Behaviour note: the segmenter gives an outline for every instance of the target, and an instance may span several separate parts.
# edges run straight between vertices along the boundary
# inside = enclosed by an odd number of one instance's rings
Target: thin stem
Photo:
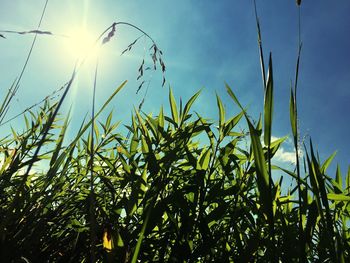
[[[154,45],[155,43],[155,42],[153,38],[143,30],[136,26],[130,23],[126,22],[118,22],[114,23],[116,25],[114,26],[119,25],[126,25],[132,27],[136,29],[142,33],[150,39],[153,43]]]
[[[76,68],[74,68],[72,75],[63,94],[54,111],[48,118],[48,120],[44,127],[42,134],[42,138],[40,139],[38,143],[35,151],[33,155],[32,160],[36,160],[37,157],[40,151],[40,150],[44,143],[47,135],[52,125],[65,98],[75,78],[76,74]],[[25,183],[34,164],[34,161],[29,163],[26,171],[23,177],[21,184],[16,193],[16,195],[13,202],[13,209],[15,209],[17,201],[20,195],[21,191],[24,191],[24,187]]]
[[[258,35],[258,43],[260,59],[261,71],[263,83],[263,90],[265,94],[267,88],[267,84],[265,66],[263,51],[262,44],[261,30],[257,10],[256,4],[256,0],[254,0],[254,10],[256,22],[257,31]],[[271,251],[273,260],[273,262],[278,262],[278,256],[276,252],[275,239],[274,217],[272,208],[270,212],[269,210],[269,216],[270,220],[269,224],[270,232],[271,245],[272,245]],[[269,181],[269,202],[270,200],[272,206],[271,207],[273,206],[272,202],[272,197],[273,183],[272,178],[271,157],[270,159],[271,153],[271,139],[270,137],[268,142],[267,149],[268,167]],[[270,129],[269,127],[270,131],[269,133],[271,134],[271,126]],[[271,59],[271,53],[270,55],[270,61]]]
[[[72,75],[70,79],[67,83],[67,85],[58,104],[57,105],[52,115],[49,119],[46,128],[43,133],[43,136],[40,142],[39,142],[33,157],[34,160],[36,158],[41,148],[41,147],[45,140],[47,134],[53,122],[57,115],[60,108],[61,107],[64,100],[80,68],[85,62],[87,58],[87,54],[81,61],[77,60],[74,67]],[[95,47],[101,39],[106,33],[117,25],[127,25],[132,27],[138,30],[144,34],[154,43],[155,43],[153,39],[144,31],[142,30],[138,27],[126,22],[116,22],[118,23],[114,23],[102,32],[97,39],[96,38],[95,45],[91,48],[95,48]],[[28,175],[34,163],[30,163],[27,169],[26,174],[22,177],[25,179]]]
[[[42,132],[42,136],[38,143],[32,158],[32,160],[36,160],[49,132],[56,117],[64,101],[81,66],[86,62],[87,54],[81,61],[77,60],[74,67],[71,78],[67,83],[66,87],[58,103],[53,112],[49,117],[47,123],[46,123]],[[25,173],[22,178],[21,185],[16,192],[16,194],[12,203],[12,210],[16,210],[16,205],[20,197],[21,192],[25,192],[24,185],[35,162],[30,162],[27,168]],[[142,32],[143,33],[155,43],[153,39],[149,35],[139,28],[131,24],[124,22],[117,22],[119,23],[114,23],[105,30],[97,39],[94,47],[107,31],[114,28],[117,24],[121,24],[128,25]],[[95,258],[95,242],[94,237],[96,237],[95,229],[92,226],[91,234],[92,238],[91,242],[93,246],[92,247],[92,251],[91,259],[93,263]],[[90,198],[91,202],[90,210],[94,204],[94,196],[92,195]],[[97,65],[96,68],[95,74],[94,93],[95,91],[96,83],[97,69]],[[91,180],[92,187],[90,183],[90,186],[93,193],[93,173]],[[94,103],[93,106],[93,111],[92,115],[94,116]],[[90,218],[93,220],[95,218]],[[95,93],[94,94],[94,99],[95,97]],[[94,217],[94,213],[89,213],[93,214]],[[93,137],[93,131],[92,134]]]
[[[97,80],[98,64],[98,60],[96,63],[94,79],[93,93],[92,106],[92,111],[91,116],[92,120],[91,125],[91,138],[90,161],[90,227],[91,242],[90,246],[91,260],[92,263],[96,262],[96,227],[95,208],[95,204],[94,181],[94,173],[93,169],[94,165],[93,161],[94,159],[94,137],[95,115],[95,104]]]
[[[57,97],[59,95],[56,95],[66,87],[68,83],[67,83],[61,87],[45,97],[38,102],[26,108],[26,109],[10,118],[5,121],[1,123],[0,122],[0,127],[8,123],[17,118],[25,113],[29,111],[35,107],[41,104],[47,100],[51,100]]]
[[[306,258],[305,251],[305,242],[303,230],[302,217],[302,203],[301,194],[302,196],[301,189],[301,180],[300,171],[299,152],[298,141],[297,137],[295,138],[294,139],[294,143],[296,151],[296,166],[297,170],[298,186],[298,192],[299,212],[299,232],[300,248],[302,260],[302,262],[305,262]],[[297,115],[297,111],[296,109],[296,113]]]
[[[10,88],[8,95],[5,100],[5,101],[1,107],[0,118],[0,127],[6,124],[20,116],[36,106],[37,106],[43,102],[48,98],[53,96],[60,91],[68,86],[68,82],[57,90],[52,93],[44,98],[44,99],[22,111],[22,112],[4,121],[5,116],[8,111],[10,101],[12,100],[12,96],[14,96],[18,89],[20,80],[22,77],[32,52],[37,35],[35,32],[35,37],[26,61],[19,78],[15,81],[14,88]],[[138,30],[144,35],[151,40],[153,44],[156,44],[152,37],[144,31],[138,27],[132,24],[125,22],[115,22],[110,26],[103,31],[97,38],[93,46],[89,50],[95,49],[97,45],[100,45],[100,41],[105,34],[110,30],[117,25],[126,25]],[[75,64],[74,74],[77,74],[80,68],[85,62],[90,52],[87,52],[85,56],[80,60],[78,59]],[[46,7],[48,0],[47,0],[40,21],[38,28],[39,29]],[[143,98],[140,104],[143,104],[145,98]],[[19,33],[14,31],[13,31],[13,33]],[[7,32],[12,32],[11,30]]]
[[[114,23],[105,29],[96,39],[94,45],[90,48],[92,49],[96,48],[97,45],[102,45],[100,42],[103,36],[109,31],[113,29],[118,25],[126,25],[138,30],[151,40],[153,44],[156,44],[152,37],[144,31],[138,27],[130,23],[126,22],[114,22]],[[80,62],[77,68],[78,68],[84,63],[87,58],[89,54],[89,52],[86,53],[86,54]]]
[[[298,143],[299,137],[298,126],[298,122],[296,122],[296,130],[297,134],[294,138],[294,144],[296,152],[295,157],[296,155],[296,169],[298,181],[297,183],[298,189],[299,214],[299,233],[301,260],[302,262],[306,262],[305,240],[304,236],[302,218],[302,204],[301,181],[300,169],[299,152],[299,147]],[[294,95],[295,115],[297,120],[298,120],[297,97],[297,91],[299,71],[300,58],[302,45],[301,38],[301,16],[300,5],[298,5],[298,54],[296,66],[295,82],[294,89]]]
[[[298,10],[298,41],[300,47],[301,44],[301,9],[299,5]]]
[[[26,59],[19,76],[13,89],[14,90],[12,90],[8,92],[12,93],[9,98],[5,103],[4,109],[5,107],[5,109],[1,117],[0,122],[1,124],[8,111],[8,109],[10,105],[10,103],[17,92],[18,91],[20,82],[27,66],[33,50],[34,46],[36,42],[37,36],[38,35],[36,32],[30,48]],[[38,31],[40,27],[45,13],[48,2],[48,0],[46,0],[44,7],[42,11],[41,15],[37,28]]]
[[[269,183],[269,198],[272,205],[271,207],[273,207],[273,183],[272,176],[271,157],[271,140],[269,140],[269,142],[267,146],[267,153],[268,163]],[[273,248],[273,257],[275,262],[278,262],[277,258],[278,256],[276,252],[275,239],[275,235],[274,218],[273,209],[271,209],[270,214],[271,223],[270,221],[271,240]]]
[[[260,59],[261,69],[264,89],[263,90],[267,89],[266,88],[266,81],[265,66],[263,53],[262,42],[261,33],[260,24],[257,12],[256,1],[257,0],[254,0],[254,8],[256,23],[258,35],[258,42]]]

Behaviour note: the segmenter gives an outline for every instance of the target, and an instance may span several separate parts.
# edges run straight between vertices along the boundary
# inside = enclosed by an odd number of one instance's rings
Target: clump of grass
[[[273,184],[272,202],[269,193],[268,158],[272,158],[284,140],[272,141],[270,150],[260,144],[261,127],[252,124],[243,109],[236,115],[226,119],[224,108],[218,96],[219,128],[199,115],[193,115],[190,108],[200,93],[195,94],[183,107],[178,108],[170,92],[171,113],[167,116],[161,108],[157,116],[142,114],[136,109],[129,129],[132,134],[127,142],[122,134],[118,133],[118,123],[114,122],[111,112],[104,121],[94,124],[95,141],[94,146],[94,183],[96,235],[96,260],[104,260],[127,262],[138,259],[142,261],[176,260],[189,261],[235,261],[244,259],[248,261],[269,261],[274,250],[276,259],[283,261],[300,259],[298,237],[300,208],[291,188],[286,195],[282,195],[281,180]],[[52,261],[81,261],[90,254],[91,244],[90,227],[91,188],[90,173],[91,133],[86,134],[93,120],[83,123],[73,142],[65,146],[63,142],[68,120],[55,121],[45,141],[45,150],[33,160],[33,153],[38,145],[38,138],[54,108],[47,103],[38,113],[34,113],[25,133],[12,135],[1,141],[2,155],[4,162],[1,167],[1,254],[3,259],[15,260],[22,256],[29,261],[35,261],[38,257]],[[335,179],[326,174],[330,159],[320,164],[313,151],[308,156],[309,171],[300,183],[308,201],[302,205],[308,210],[307,217],[303,217],[305,240],[307,246],[306,255],[310,261],[331,259],[331,241],[328,234],[331,228],[335,239],[335,253],[346,262],[349,258],[348,227],[346,223],[349,217],[346,207],[350,199],[348,189],[343,187],[339,169]],[[237,127],[243,116],[247,120],[250,132],[251,148],[247,151],[241,148],[239,143],[246,135],[241,133]],[[51,164],[45,169],[34,169],[23,182],[23,174],[32,161],[37,167],[46,160]],[[210,145],[197,144],[199,134],[209,138]],[[275,241],[271,239],[271,209],[273,213]],[[231,88],[227,86],[228,94],[240,105]],[[293,171],[285,171],[287,175],[297,178]],[[14,198],[20,186],[24,190]],[[310,177],[311,186],[306,182]]]
[[[60,99],[52,105],[48,99],[37,112],[29,111],[24,116],[26,126],[23,132],[13,131],[0,140],[0,257],[5,262],[25,261],[30,262],[82,262],[86,261],[121,262],[284,262],[315,261],[346,262],[350,260],[349,222],[350,180],[350,168],[344,185],[339,167],[332,177],[327,170],[335,154],[323,162],[319,160],[312,144],[305,148],[306,172],[301,172],[298,160],[295,171],[273,166],[273,158],[285,138],[272,141],[273,107],[273,71],[271,54],[266,77],[259,20],[256,15],[264,92],[263,120],[254,123],[228,84],[225,89],[240,113],[228,117],[220,96],[216,98],[218,113],[217,121],[213,122],[190,109],[201,93],[195,93],[187,102],[178,104],[171,88],[169,92],[170,113],[165,113],[162,106],[156,115],[142,113],[139,108],[134,110],[127,134],[122,134],[111,111],[103,121],[99,115],[126,84],[122,83],[112,94],[99,110],[95,112],[95,96],[93,96],[91,119],[82,122],[79,130],[70,143],[64,141],[70,116],[60,116],[59,110],[77,73],[75,69]],[[290,117],[295,147],[298,155],[297,101],[296,97],[300,51],[299,49],[295,84],[291,91]],[[282,177],[272,181],[272,168],[279,169],[298,183],[282,192]],[[152,42],[152,61],[166,71],[159,48]],[[117,23],[113,23],[98,39],[103,45],[112,39]],[[243,121],[249,127],[248,135],[239,130],[237,125]],[[207,137],[208,144],[198,143],[198,138]],[[241,140],[251,143],[247,149],[241,147]],[[139,73],[142,78],[144,62],[141,62]],[[97,87],[97,70],[96,66],[94,92]],[[137,40],[125,49],[130,50]]]

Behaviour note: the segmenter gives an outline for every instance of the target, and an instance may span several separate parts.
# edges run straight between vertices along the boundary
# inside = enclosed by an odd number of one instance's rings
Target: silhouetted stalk
[[[22,111],[22,112],[8,119],[4,122],[2,122],[5,116],[2,116],[4,111],[3,109],[8,106],[7,105],[10,101],[7,102],[8,97],[13,94],[12,87],[9,90],[8,94],[7,94],[3,104],[0,108],[0,126],[4,125],[27,112],[34,107],[39,105],[47,99],[51,99],[54,96],[60,91],[67,87],[68,83],[67,83],[61,87],[50,94],[43,99]],[[89,50],[95,49],[98,45],[102,46],[105,42],[102,43],[100,42],[103,36],[109,31],[114,30],[117,25],[124,25],[129,26],[139,31],[144,35],[151,40],[153,45],[157,46],[155,42],[151,36],[144,31],[138,27],[130,23],[124,22],[115,22],[105,29],[98,37],[93,44]],[[79,68],[84,64],[86,60],[89,55],[88,51],[84,56],[76,61],[76,65],[75,69],[77,74]],[[145,96],[146,98],[147,90],[140,103],[138,107],[140,111],[145,101]],[[4,32],[23,34],[23,32],[5,30]],[[54,34],[48,31],[44,31],[42,32],[48,32],[52,36],[56,34]],[[107,43],[113,35],[106,37],[108,38]],[[36,37],[38,30],[33,30],[36,32],[34,37]],[[25,33],[32,33],[32,31],[24,32]],[[149,86],[150,81],[148,82],[147,91]],[[16,80],[13,85],[19,82]],[[140,38],[139,36],[133,44]],[[24,71],[23,68],[21,75],[21,77]],[[7,107],[6,112],[7,112],[8,108]],[[127,140],[129,136],[128,133]],[[26,63],[27,65],[27,60]],[[163,84],[164,86],[164,81]]]
[[[21,208],[17,208],[17,205],[20,199],[22,193],[26,192],[25,188],[25,184],[35,161],[36,160],[49,132],[64,101],[80,68],[85,62],[89,55],[89,51],[99,45],[99,49],[104,44],[110,41],[110,40],[114,35],[116,25],[127,25],[141,32],[151,40],[153,44],[154,53],[152,58],[154,63],[154,68],[157,60],[156,54],[160,53],[159,58],[163,73],[164,75],[165,68],[164,64],[160,58],[161,52],[156,45],[155,41],[144,31],[135,25],[125,22],[115,22],[99,35],[94,44],[84,56],[76,61],[72,75],[67,84],[59,89],[65,89],[59,101],[50,114],[46,123],[44,124],[43,129],[39,135],[39,139],[36,148],[32,157],[33,161],[28,163],[26,171],[23,176],[20,184],[16,191],[16,193],[11,206],[11,211],[16,211]],[[96,243],[97,239],[96,232],[95,204],[94,181],[94,174],[93,170],[94,166],[93,162],[94,156],[94,135],[95,113],[95,106],[96,88],[98,67],[98,63],[96,63],[94,84],[93,93],[92,111],[91,134],[90,166],[91,177],[90,178],[90,205],[89,209],[90,219],[90,233],[91,237],[90,250],[90,262],[96,262]],[[20,79],[21,78],[26,67],[35,42],[34,41],[24,67],[23,68],[19,79],[14,86],[13,90],[17,91]],[[8,108],[11,98],[6,101],[5,108]],[[14,91],[9,91],[10,97],[14,95]],[[109,30],[108,35],[100,42],[102,38]],[[0,114],[0,118],[2,118],[5,116]],[[163,85],[165,80],[163,74]],[[143,241],[141,237],[140,242]],[[7,110],[4,111],[6,114]],[[142,105],[144,98],[141,104]]]
[[[5,121],[4,120],[1,124],[0,122],[0,127],[8,123],[17,118],[25,113],[29,111],[35,107],[38,106],[48,100],[51,100],[57,97],[59,95],[56,95],[66,87],[67,83],[66,84],[62,86],[58,89],[52,92],[48,95],[39,101],[26,108],[26,109],[10,118]],[[0,111],[1,113],[1,108]]]
[[[91,138],[90,161],[90,222],[90,260],[92,263],[96,262],[96,246],[97,238],[96,227],[95,204],[94,179],[94,170],[93,172],[94,164],[94,137],[95,115],[95,104],[97,83],[98,61],[96,63],[94,79],[93,93],[92,104],[92,111],[91,116],[92,120],[91,125]],[[92,48],[96,48],[96,45],[102,45],[110,41],[111,37],[113,37],[117,25],[126,25],[136,29],[141,32],[150,39],[156,47],[155,41],[144,31],[138,27],[132,24],[125,22],[115,22],[102,33],[100,34]],[[108,36],[104,38],[101,44],[98,43],[102,38],[109,30]],[[84,63],[88,55],[88,54],[80,61],[80,65]],[[139,110],[141,108],[145,98],[144,97],[139,106]],[[144,227],[146,227],[149,215],[147,215]],[[137,258],[138,253],[135,253],[133,258]],[[139,238],[139,242],[141,242],[143,238]],[[140,244],[137,245],[140,246]]]
[[[301,259],[302,262],[306,262],[305,240],[304,235],[302,219],[302,204],[301,181],[300,169],[299,152],[299,144],[298,146],[299,141],[298,120],[297,97],[297,90],[299,70],[300,58],[302,45],[301,38],[301,16],[300,5],[298,5],[298,54],[297,58],[296,69],[294,89],[294,101],[295,113],[296,123],[295,121],[296,129],[296,134],[294,137],[294,145],[296,153],[295,152],[296,162],[296,169],[298,181],[297,183],[298,189],[299,216],[299,238],[300,242],[299,243],[300,247]]]
[[[272,63],[271,54],[270,52],[269,70],[269,74],[272,74],[268,78],[272,77],[267,82],[266,78],[266,74],[264,58],[262,44],[262,40],[261,33],[260,24],[257,12],[256,0],[254,0],[254,10],[256,22],[257,31],[258,35],[258,43],[260,59],[261,70],[263,83],[264,99],[264,119],[265,117],[265,103],[272,103],[268,106],[271,111],[268,113],[270,122],[268,126],[268,131],[263,131],[268,134],[267,145],[267,159],[268,163],[269,185],[269,191],[268,195],[269,201],[273,208],[273,182],[272,178],[271,157],[271,146],[272,114],[272,106],[273,100],[266,99],[267,93],[268,85],[273,85],[272,72]],[[270,237],[271,253],[273,258],[273,262],[278,262],[278,256],[276,252],[275,240],[274,217],[273,213],[273,209],[270,210],[272,211],[268,211]],[[266,83],[270,81],[272,83]],[[270,87],[272,90],[272,86]],[[268,102],[265,100],[269,100]],[[263,121],[266,122],[266,120]]]
[[[266,87],[266,81],[265,68],[263,52],[262,43],[261,33],[260,26],[259,17],[258,19],[256,4],[256,0],[254,0],[254,8],[256,23],[258,35],[258,41],[260,60],[261,70],[263,82],[264,91]]]
[[[104,39],[102,44],[100,42],[102,38],[107,32],[111,30],[115,30],[116,25],[127,25],[134,28],[138,30],[147,36],[152,42],[155,46],[155,41],[144,31],[138,27],[126,22],[115,22],[106,29],[99,35],[94,44],[91,48],[85,55],[82,59],[76,61],[71,78],[67,83],[64,91],[61,98],[58,103],[53,113],[50,117],[46,126],[43,132],[42,138],[39,142],[35,152],[33,156],[33,161],[37,157],[42,145],[46,138],[46,136],[62,105],[63,101],[64,101],[69,90],[80,68],[85,62],[89,54],[89,51],[96,47],[97,45],[101,45],[108,42],[113,35],[109,35]],[[26,172],[22,180],[26,179],[32,167],[33,163],[30,163]]]
[[[273,206],[273,182],[272,178],[271,155],[271,140],[269,140],[269,142],[267,146],[267,153],[268,163],[269,183],[269,199],[272,204],[272,208]],[[275,237],[274,218],[273,209],[269,210],[270,214],[269,216],[271,220],[270,224],[270,228],[271,234],[270,232],[271,238],[272,246],[274,261],[277,262],[278,262],[276,251],[275,241]]]
[[[32,158],[31,158],[33,161],[29,163],[26,171],[22,178],[20,186],[16,192],[16,195],[13,202],[13,209],[17,208],[16,207],[17,202],[21,192],[24,192],[24,187],[27,180],[32,167],[39,154],[39,152],[44,143],[45,143],[46,137],[48,133],[51,128],[54,121],[55,120],[59,110],[60,109],[65,98],[75,78],[76,74],[76,68],[74,68],[72,75],[70,79],[67,84],[67,86],[53,113],[48,117],[48,121],[47,122],[44,126],[42,134],[42,138],[39,141]]]
[[[91,125],[91,138],[90,161],[90,236],[91,240],[90,247],[90,254],[91,258],[90,258],[92,263],[96,262],[96,242],[97,238],[96,233],[96,227],[95,208],[95,204],[94,181],[94,173],[93,169],[94,165],[93,163],[94,159],[94,137],[95,115],[95,106],[96,88],[97,80],[98,64],[98,60],[96,63],[94,78],[93,92],[92,105],[92,109],[91,116],[92,120]]]

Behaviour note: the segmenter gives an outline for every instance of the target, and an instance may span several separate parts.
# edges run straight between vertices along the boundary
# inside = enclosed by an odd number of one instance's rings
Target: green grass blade
[[[171,108],[172,117],[175,124],[178,125],[178,112],[176,103],[171,87],[170,89],[169,96],[169,100]]]
[[[262,44],[262,40],[261,33],[260,24],[257,12],[256,3],[256,1],[254,0],[254,7],[256,24],[258,37],[258,42],[260,61],[261,71],[263,83],[264,90],[266,87],[266,83],[265,66],[263,52]]]
[[[265,158],[260,139],[260,135],[258,130],[254,127],[237,98],[227,83],[226,88],[228,93],[233,100],[241,109],[244,113],[247,123],[248,123],[251,140],[256,168],[258,189],[260,193],[261,197],[261,202],[268,217],[271,219],[272,204],[269,189],[269,175],[267,170]]]
[[[290,105],[290,120],[291,124],[292,132],[294,139],[297,138],[297,117],[296,112],[295,97],[294,93],[292,88],[291,88]]]
[[[191,107],[200,94],[201,92],[201,90],[200,90],[192,96],[188,101],[185,106],[184,109],[183,113],[181,117],[181,123],[183,123],[188,114],[189,111]]]
[[[312,142],[310,138],[310,148],[311,160],[313,168],[313,169],[319,190],[320,195],[322,200],[323,205],[326,207],[328,206],[327,195],[327,193],[324,181],[324,176],[321,171],[321,169],[318,162],[317,161],[313,148]]]
[[[224,124],[223,131],[223,135],[226,136],[230,133],[232,129],[236,126],[241,119],[244,114],[244,113],[242,110],[240,113],[235,116],[231,118],[225,123]]]
[[[314,229],[315,229],[318,215],[318,211],[316,201],[314,200],[308,207],[307,220],[305,230],[305,242],[310,245],[312,242],[312,237]]]
[[[0,124],[2,123],[3,119],[4,118],[7,111],[8,106],[11,100],[14,95],[14,90],[15,84],[17,81],[17,79],[14,80],[16,81],[14,81],[6,94],[0,107]]]
[[[260,140],[260,137],[257,132],[255,128],[252,124],[246,116],[246,118],[249,128],[251,140],[254,156],[257,179],[258,188],[260,195],[261,203],[263,207],[268,218],[272,220],[271,216],[272,210],[272,203],[270,199],[269,186],[269,176],[266,165],[264,154]]]
[[[350,165],[348,168],[346,179],[346,189],[347,193],[350,193]]]
[[[326,161],[322,164],[321,169],[322,173],[325,173],[327,169],[336,155],[337,153],[337,151],[334,151],[332,155],[328,157]]]
[[[314,153],[313,147],[311,139],[310,140],[311,160],[313,165],[319,187],[321,198],[324,208],[325,206],[326,214],[326,226],[327,226],[330,243],[329,244],[330,252],[333,262],[337,262],[336,258],[335,249],[335,244],[333,238],[335,237],[334,228],[333,224],[334,225],[330,211],[328,200],[327,193],[324,180],[324,175],[321,170],[321,168],[318,162]]]
[[[233,100],[239,107],[241,110],[245,112],[244,108],[242,106],[237,98],[230,87],[227,83],[225,83],[226,89],[229,95]]]
[[[350,202],[350,196],[349,196],[342,194],[329,193],[328,192],[327,197],[330,200],[337,201],[341,201]]]
[[[298,181],[298,177],[295,173],[284,168],[279,166],[273,165],[272,168],[274,169],[278,169],[284,172],[290,176],[297,181]],[[304,179],[300,179],[301,184],[305,186],[307,186],[307,184],[305,180]]]
[[[132,263],[136,263],[137,261],[138,256],[140,251],[142,241],[144,237],[145,231],[147,227],[148,221],[151,213],[151,209],[150,206],[148,210],[142,226],[141,232],[140,232],[138,240],[135,248],[131,262]]]
[[[207,170],[209,166],[210,156],[210,148],[206,149],[207,148],[203,148],[203,149],[197,163],[196,168],[198,170]]]
[[[110,96],[105,102],[98,112],[95,115],[95,119],[99,116],[111,101],[120,91],[125,85],[127,82],[128,81],[124,81]],[[92,122],[92,118],[91,120],[80,128],[77,134],[71,144],[71,145],[76,144],[76,143],[90,126]]]
[[[272,60],[272,56],[270,52],[269,65],[267,81],[267,85],[265,89],[264,106],[264,143],[269,146],[271,142],[272,130],[273,107],[273,75]]]
[[[342,176],[341,171],[338,163],[336,171],[336,181],[339,186],[340,186],[341,190],[343,189]]]
[[[164,127],[164,115],[163,108],[162,106],[159,114],[158,117],[158,125],[162,130]]]
[[[63,141],[65,136],[68,125],[69,118],[71,109],[70,109],[65,120],[59,135],[57,141],[55,148],[50,161],[50,166],[52,166],[55,162],[57,158],[59,153],[62,148]]]
[[[222,129],[222,126],[225,121],[225,110],[221,100],[219,96],[216,93],[217,104],[219,111],[219,128]]]

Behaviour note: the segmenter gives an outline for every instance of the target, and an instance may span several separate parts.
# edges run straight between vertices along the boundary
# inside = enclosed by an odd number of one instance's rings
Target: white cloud
[[[274,161],[291,164],[295,165],[296,163],[296,159],[294,145],[291,139],[288,137],[282,144],[279,148],[277,152],[275,154],[273,158]],[[271,136],[271,140],[272,142],[278,140],[282,138],[282,137]],[[301,149],[299,149],[299,157],[303,157],[303,153]],[[287,146],[289,146],[287,148],[291,148],[293,150],[285,150],[287,149],[282,145]],[[264,143],[262,140],[262,144],[264,145]]]
[[[296,164],[296,160],[295,151],[288,151],[286,150],[281,146],[275,154],[273,158],[274,160],[282,162],[285,162],[289,163]]]
[[[291,150],[287,150],[281,145],[278,150],[275,154],[273,158],[276,161],[287,163],[295,165],[296,163],[296,152],[294,148],[294,145],[291,140],[287,139],[283,144],[284,145],[288,145],[288,148],[291,148]],[[299,161],[303,156],[303,150],[299,148],[298,150],[299,154]]]

